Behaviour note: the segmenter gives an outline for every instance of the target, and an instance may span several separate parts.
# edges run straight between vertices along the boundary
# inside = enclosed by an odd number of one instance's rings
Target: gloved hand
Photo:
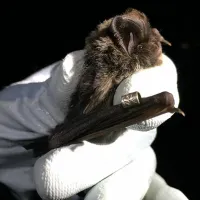
[[[81,191],[89,188],[95,185],[87,194],[85,200],[102,199],[132,199],[140,199],[145,196],[155,172],[156,161],[154,153],[150,147],[156,135],[156,128],[162,123],[172,116],[172,114],[166,114],[130,127],[127,130],[117,141],[109,145],[96,145],[85,141],[83,147],[76,144],[54,150],[43,156],[37,161],[34,170],[37,189],[41,197],[52,199],[65,199]],[[121,96],[130,92],[139,91],[143,97],[155,94],[166,90],[174,94],[176,102],[176,106],[178,106],[179,100],[177,85],[177,76],[175,67],[169,58],[164,55],[164,64],[155,68],[146,70],[138,73],[123,81],[117,89],[114,99],[114,104],[120,103]],[[165,198],[170,195],[166,192]],[[151,189],[148,193],[151,194]],[[150,195],[148,195],[150,200]]]
[[[27,140],[33,140],[48,134],[49,129],[54,127],[64,119],[64,113],[63,111],[69,102],[69,99],[78,81],[81,71],[83,50],[68,55],[66,58],[66,64],[63,64],[63,61],[59,61],[32,75],[26,79],[11,85],[0,91],[0,182],[6,185],[17,199],[24,200],[30,199],[36,189],[33,176],[33,166],[37,158],[35,158],[32,150],[27,150],[24,146]]]
[[[36,189],[42,198],[47,199],[65,199],[74,195],[78,192],[93,186],[98,183],[92,190],[88,192],[86,199],[93,199],[94,195],[98,195],[98,199],[112,199],[113,191],[109,185],[115,177],[115,193],[122,197],[124,194],[140,197],[144,196],[148,188],[151,181],[151,177],[154,177],[155,165],[155,156],[150,147],[156,135],[155,128],[166,120],[171,116],[167,114],[156,120],[145,122],[137,126],[131,126],[115,143],[105,146],[96,145],[85,141],[83,146],[72,145],[54,150],[41,157],[36,161],[31,150],[27,150],[23,147],[21,142],[28,139],[34,139],[48,134],[48,130],[63,120],[71,95],[75,88],[81,73],[83,61],[83,51],[78,51],[67,55],[64,60],[54,64],[24,80],[8,87],[1,91],[0,96],[0,141],[1,155],[0,181],[10,187],[15,195],[21,199],[28,199],[32,191]],[[135,87],[143,96],[156,93],[164,89],[174,94],[176,99],[176,106],[179,102],[176,81],[176,71],[172,62],[166,56],[163,67],[157,67],[157,71],[163,75],[160,77],[151,70],[144,72],[152,82],[144,81],[141,86],[142,73],[137,74],[131,79],[136,81]],[[145,132],[138,131],[138,128],[145,128],[149,126],[149,131]],[[114,104],[116,104],[120,95],[116,93]],[[119,184],[122,177],[124,181],[123,185]],[[105,191],[109,191],[110,196],[106,196]],[[124,89],[118,91],[130,92]],[[153,89],[159,85],[158,90]],[[141,178],[139,183],[137,176]],[[131,184],[127,183],[130,179]],[[152,194],[149,190],[147,193]],[[103,183],[107,181],[107,185]],[[102,188],[101,192],[98,191]]]

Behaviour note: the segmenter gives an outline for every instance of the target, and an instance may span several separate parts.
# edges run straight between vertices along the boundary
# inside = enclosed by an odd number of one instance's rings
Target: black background
[[[164,47],[164,52],[173,59],[177,67],[179,79],[180,107],[186,114],[185,118],[177,114],[161,126],[156,140],[153,144],[158,160],[158,166],[157,170],[171,186],[175,187],[183,191],[190,200],[195,200],[199,199],[197,195],[199,182],[199,144],[198,135],[199,131],[197,128],[199,124],[198,119],[198,94],[199,88],[198,82],[199,78],[197,70],[199,66],[199,50],[200,44],[199,33],[198,6],[191,1],[183,3],[164,1],[140,1],[139,3],[135,1],[109,1],[103,2],[94,0],[90,3],[84,0],[82,7],[78,1],[59,3],[32,3],[28,1],[21,3],[14,1],[8,1],[0,4],[1,35],[0,39],[1,57],[1,65],[0,86],[3,87],[11,83],[22,79],[41,68],[64,57],[67,53],[84,48],[84,40],[88,33],[95,28],[96,25],[105,19],[121,13],[129,7],[134,7],[146,13],[154,27],[157,27],[163,36],[172,43],[172,47]]]

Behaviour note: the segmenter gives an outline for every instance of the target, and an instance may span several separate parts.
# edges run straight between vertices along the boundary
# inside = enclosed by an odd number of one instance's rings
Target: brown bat
[[[86,38],[83,72],[76,89],[72,96],[69,107],[69,111],[64,120],[64,122],[56,126],[51,132],[48,142],[48,150],[66,145],[85,138],[97,142],[103,142],[107,143],[112,141],[119,136],[126,126],[154,117],[164,112],[181,111],[172,107],[174,102],[172,94],[166,92],[146,99],[146,100],[139,98],[139,93],[130,94],[125,98],[132,107],[128,108],[124,108],[126,100],[117,106],[113,106],[113,99],[116,88],[124,79],[130,76],[134,73],[140,70],[156,66],[162,63],[162,43],[172,45],[164,39],[156,28],[152,28],[146,15],[135,9],[129,9],[122,14],[111,18],[98,25],[96,29]],[[129,99],[134,96],[141,100],[137,106]],[[166,102],[161,104],[157,102]]]
[[[50,149],[59,147],[73,141],[82,138],[85,133],[85,137],[88,134],[101,136],[102,134],[91,134],[97,131],[97,130],[91,127],[98,125],[98,131],[103,131],[105,127],[100,123],[101,121],[100,116],[107,120],[112,130],[109,134],[103,134],[103,136],[98,138],[95,142],[103,142],[106,137],[106,143],[110,137],[112,142],[126,126],[124,126],[126,119],[123,114],[126,114],[133,118],[131,124],[148,118],[144,109],[140,109],[136,112],[142,112],[138,120],[134,114],[138,108],[134,108],[131,112],[126,110],[121,109],[116,117],[110,113],[117,111],[113,106],[113,96],[118,85],[127,77],[140,70],[156,66],[162,64],[162,47],[161,43],[172,45],[164,39],[156,28],[152,28],[146,15],[143,13],[135,9],[129,9],[124,13],[111,18],[98,25],[96,29],[86,38],[83,73],[76,89],[71,99],[69,107],[69,111],[63,123],[58,125],[56,128],[51,131],[51,135],[49,139],[49,147]],[[114,121],[121,127],[114,130],[115,126],[111,122],[112,118],[121,120]],[[147,111],[149,116],[154,117],[155,113],[152,106],[151,111]],[[150,98],[151,104],[153,107],[155,101]],[[88,139],[95,138],[90,136]],[[159,104],[157,104],[157,109],[159,108]],[[123,125],[119,122],[124,122]]]
[[[137,71],[148,68],[153,67],[162,63],[162,49],[161,42],[172,45],[162,37],[157,29],[151,27],[148,19],[144,13],[134,9],[129,9],[124,13],[105,21],[97,26],[96,30],[92,31],[86,39],[84,62],[84,71],[76,90],[72,98],[68,115],[68,119],[72,119],[74,115],[88,113],[98,107],[105,107],[105,103],[111,94],[121,82],[123,80]]]

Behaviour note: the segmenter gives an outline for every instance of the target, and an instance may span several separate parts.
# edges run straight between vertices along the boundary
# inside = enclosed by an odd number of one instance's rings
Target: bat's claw
[[[171,112],[178,113],[185,117],[185,114],[181,109],[177,108],[173,107],[175,108],[172,108]]]

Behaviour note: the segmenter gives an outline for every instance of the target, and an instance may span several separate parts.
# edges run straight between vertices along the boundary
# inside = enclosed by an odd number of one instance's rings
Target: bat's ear
[[[117,16],[112,19],[109,29],[111,33],[111,37],[113,38],[117,45],[119,45],[124,51],[130,55],[133,53],[134,49],[138,44],[139,40],[141,39],[142,33],[141,25],[139,21],[137,20],[135,21],[131,19],[120,16]]]

